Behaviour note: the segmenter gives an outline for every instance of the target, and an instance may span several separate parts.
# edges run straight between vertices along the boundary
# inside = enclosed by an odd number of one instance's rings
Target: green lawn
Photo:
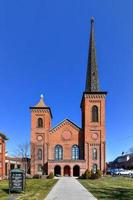
[[[133,178],[119,177],[113,177],[109,176],[96,180],[79,180],[82,185],[88,190],[99,200],[133,200]]]
[[[29,179],[26,181],[27,185],[26,183],[27,187],[26,185],[26,191],[22,193],[20,195],[12,194],[17,197],[15,198],[18,200],[43,200],[47,195],[57,181],[58,180],[52,179]],[[8,191],[8,181],[0,181],[0,200],[7,200],[9,196]]]

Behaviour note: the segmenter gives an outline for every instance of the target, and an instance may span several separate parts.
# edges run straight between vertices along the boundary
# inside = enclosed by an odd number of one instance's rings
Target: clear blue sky
[[[30,117],[29,106],[32,106],[38,102],[41,93],[44,94],[46,104],[51,107],[53,115],[52,125],[54,126],[65,118],[69,118],[80,126],[81,122],[80,101],[85,85],[85,81],[90,28],[90,18],[93,14],[95,18],[95,34],[97,53],[97,61],[99,69],[100,82],[101,90],[108,91],[106,112],[107,152],[107,161],[112,160],[123,151],[127,151],[133,144],[133,49],[133,0],[122,0],[69,0],[65,1],[59,0],[54,1],[48,0],[1,0],[0,3],[0,109],[0,130],[6,134],[10,139],[7,143],[7,147],[9,154],[13,153],[17,145],[30,140]]]

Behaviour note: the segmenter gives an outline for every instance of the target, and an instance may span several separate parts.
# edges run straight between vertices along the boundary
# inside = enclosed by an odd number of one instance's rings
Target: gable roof
[[[113,161],[114,163],[119,162],[119,159],[124,159],[126,160],[122,162],[128,161],[126,159],[129,155],[129,161],[132,157],[133,159],[133,153],[129,153],[127,154],[126,154],[119,156]]]
[[[54,127],[50,130],[50,132],[54,132],[55,131],[59,128],[66,123],[70,124],[71,125],[75,128],[79,130],[81,130],[81,128],[73,122],[70,120],[66,118],[67,119],[65,119]]]

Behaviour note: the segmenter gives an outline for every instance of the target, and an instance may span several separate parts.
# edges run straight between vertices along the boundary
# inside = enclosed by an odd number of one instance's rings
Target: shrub
[[[92,169],[91,171],[87,169],[85,172],[86,173],[84,173],[78,178],[83,179],[97,179],[101,177],[102,175],[102,174],[101,170],[97,170],[97,171],[95,174]]]
[[[97,173],[91,173],[91,179],[98,179],[99,177]]]
[[[91,172],[91,179],[97,179],[101,178],[102,174],[101,170],[98,169],[96,172],[97,173]]]
[[[49,179],[53,179],[54,177],[53,171],[52,173],[51,171],[47,178]]]
[[[30,174],[26,174],[25,177],[27,179],[32,179],[34,177]]]
[[[79,175],[79,179],[85,179],[84,176],[84,172],[80,177]]]
[[[84,180],[85,179],[89,179],[91,177],[91,173],[90,170],[87,169],[83,175]]]
[[[40,179],[41,177],[41,175],[37,174],[36,173],[33,177],[33,179]]]
[[[78,178],[81,179],[86,179],[86,173],[85,172]]]
[[[98,169],[96,173],[97,174],[100,179],[102,175],[102,171]]]

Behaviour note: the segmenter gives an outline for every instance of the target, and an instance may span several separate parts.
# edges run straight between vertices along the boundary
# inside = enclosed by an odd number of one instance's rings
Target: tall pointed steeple
[[[96,60],[96,50],[95,46],[94,31],[94,19],[92,16],[91,20],[91,24],[90,39],[89,49],[88,60],[87,70],[86,83],[85,92],[99,92],[99,85],[98,72]]]

